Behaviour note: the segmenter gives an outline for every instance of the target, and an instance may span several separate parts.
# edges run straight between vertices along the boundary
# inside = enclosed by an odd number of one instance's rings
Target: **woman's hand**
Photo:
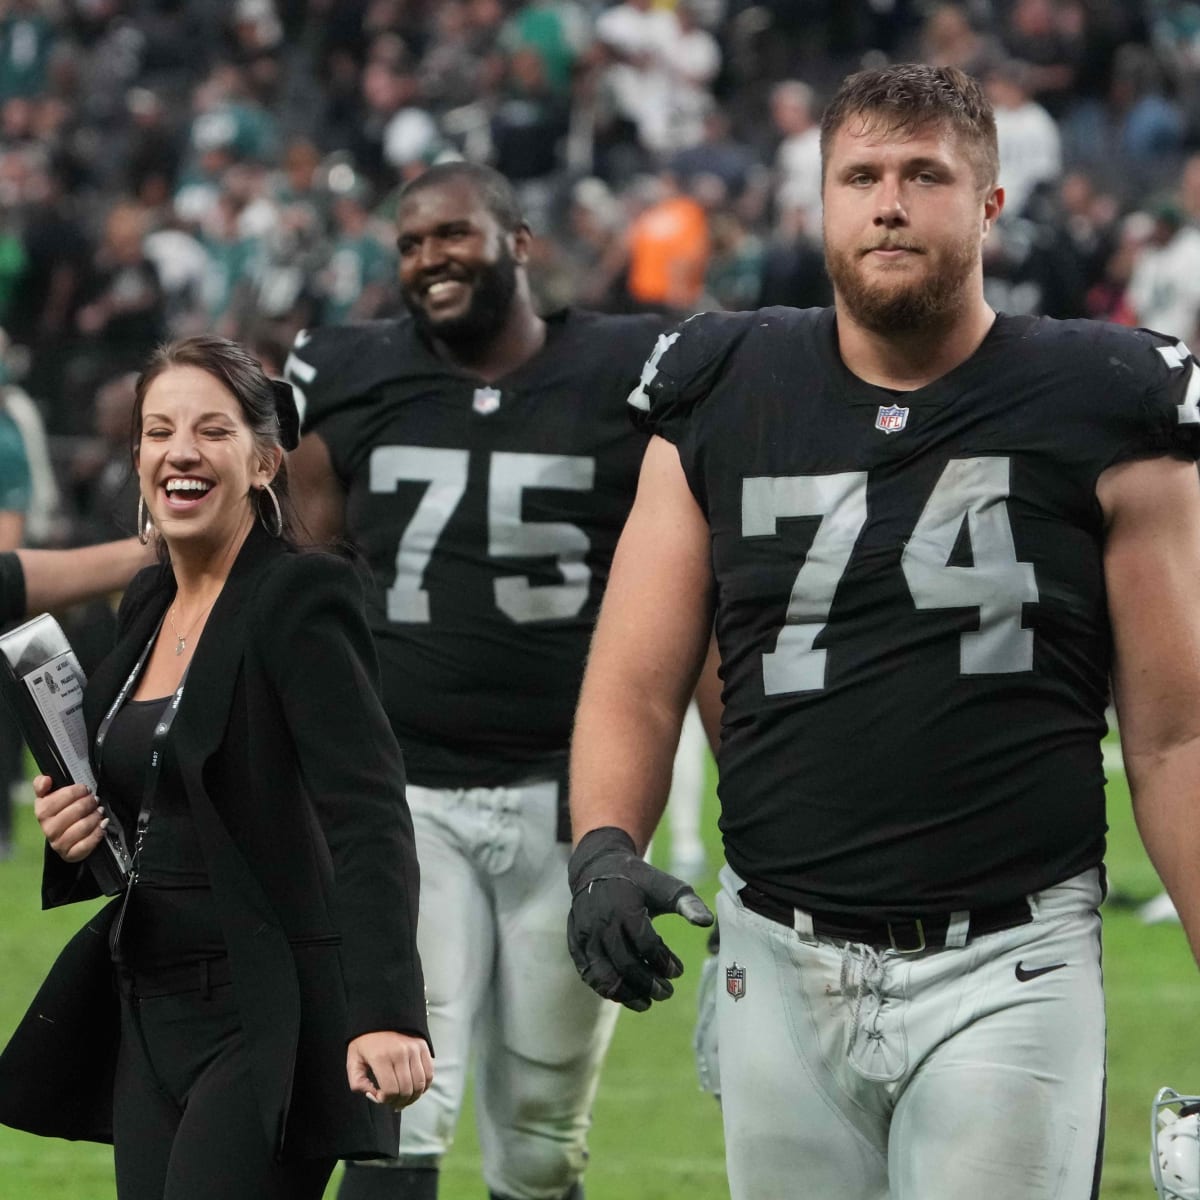
[[[389,1105],[398,1111],[419,1098],[430,1086],[434,1074],[433,1061],[427,1044],[422,1038],[391,1031],[378,1031],[360,1035],[349,1043],[347,1053],[347,1073],[350,1090],[362,1093],[372,1102]]]
[[[109,823],[108,818],[94,794],[84,784],[74,784],[53,790],[52,780],[48,776],[39,775],[32,781],[35,798],[35,815],[50,846],[65,861],[73,863],[83,860],[98,846]]]

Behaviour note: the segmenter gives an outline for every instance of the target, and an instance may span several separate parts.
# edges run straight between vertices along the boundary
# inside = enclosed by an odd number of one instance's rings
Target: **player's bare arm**
[[[0,511],[0,550],[9,550],[17,548],[23,539],[25,520],[24,513],[11,510]]]
[[[1148,853],[1179,913],[1194,955],[1200,961],[1200,805],[1200,626],[1197,620],[1197,598],[1200,594],[1200,483],[1195,464],[1171,459],[1155,459],[1122,464],[1104,473],[1096,490],[1106,517],[1105,575],[1114,641],[1113,687],[1125,761],[1138,827]]]
[[[315,544],[325,544],[342,536],[345,529],[345,491],[334,470],[328,446],[319,434],[307,433],[288,460],[291,494],[300,519],[302,531]]]
[[[26,611],[31,614],[75,604],[122,589],[137,571],[154,561],[154,543],[143,547],[135,537],[119,541],[67,550],[41,550],[21,549],[16,551],[25,577]]]
[[[722,682],[719,675],[720,657],[714,633],[711,639],[695,692],[695,700],[709,746],[715,757],[719,748],[721,719],[723,710],[722,699]]]
[[[712,588],[707,525],[687,485],[674,445],[655,437],[643,462],[636,500],[618,545],[585,676],[572,744],[571,783],[572,826],[578,841],[568,869],[573,899],[567,941],[581,978],[600,994],[640,1012],[673,994],[670,980],[682,974],[683,966],[654,930],[650,918],[674,911],[696,924],[711,924],[713,916],[686,883],[649,865],[640,858],[662,814],[669,790],[671,767],[682,721],[707,651],[712,623]]]
[[[572,827],[577,841],[592,828],[612,825],[626,830],[643,851],[664,810],[678,733],[708,649],[712,617],[708,526],[687,484],[674,446],[658,436],[651,440],[642,466],[637,496],[616,551],[585,674],[572,743],[571,780]]]

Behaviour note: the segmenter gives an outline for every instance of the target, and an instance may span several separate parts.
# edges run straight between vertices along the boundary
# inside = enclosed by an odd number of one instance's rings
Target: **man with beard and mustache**
[[[978,84],[954,68],[901,64],[848,77],[823,116],[823,221],[834,308],[701,315],[661,339],[630,399],[651,433],[634,507],[618,545],[583,684],[573,740],[570,946],[584,979],[601,994],[640,1010],[667,996],[680,965],[649,922],[673,910],[700,924],[711,917],[639,857],[658,820],[675,737],[715,619],[725,701],[718,760],[726,868],[718,901],[724,986],[716,996],[721,1090],[732,1200],[788,1196],[954,1200],[981,1190],[991,1200],[1084,1200],[1098,1183],[1105,1057],[1099,926],[1106,821],[1101,743],[1111,679],[1140,833],[1200,958],[1200,824],[1194,818],[1200,774],[1200,480],[1200,370],[1182,342],[1141,329],[995,313],[985,303],[980,248],[1003,205],[992,113]]]
[[[381,661],[385,707],[404,752],[422,876],[420,936],[437,1070],[434,1088],[404,1118],[396,1161],[347,1166],[339,1197],[425,1200],[437,1194],[439,1163],[453,1136],[473,1050],[484,1179],[494,1200],[580,1200],[593,1093],[616,1013],[576,978],[561,931],[569,906],[566,869],[570,841],[565,792],[568,738],[586,651],[616,541],[633,499],[645,438],[628,419],[625,401],[664,322],[655,317],[603,316],[569,309],[543,318],[533,308],[525,269],[532,239],[507,180],[484,166],[453,162],[435,166],[405,187],[397,212],[400,279],[407,315],[399,319],[308,330],[297,336],[286,374],[304,394],[304,439],[290,462],[298,508],[316,540],[350,539],[371,569],[368,610]]]

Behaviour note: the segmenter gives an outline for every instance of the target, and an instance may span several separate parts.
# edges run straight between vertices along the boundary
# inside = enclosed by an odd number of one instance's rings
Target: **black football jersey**
[[[1003,902],[1070,877],[1102,860],[1105,826],[1102,757],[1111,645],[1102,563],[1103,519],[1094,489],[1101,472],[1124,459],[1200,455],[1200,377],[1185,346],[1159,335],[1087,322],[1000,316],[973,357],[916,392],[895,393],[866,384],[848,371],[837,353],[834,310],[763,309],[755,313],[699,315],[660,339],[631,401],[651,429],[676,444],[687,479],[710,524],[725,707],[720,756],[721,823],[729,862],[739,874],[799,907],[903,916]]]
[[[303,429],[321,435],[347,493],[346,532],[368,563],[374,582],[367,603],[383,671],[384,701],[413,782],[432,787],[499,785],[563,766],[591,631],[617,539],[632,502],[646,438],[628,419],[625,401],[664,322],[656,317],[615,317],[570,310],[549,317],[546,344],[536,356],[493,386],[441,360],[407,319],[306,330],[296,340],[286,373],[304,396]]]

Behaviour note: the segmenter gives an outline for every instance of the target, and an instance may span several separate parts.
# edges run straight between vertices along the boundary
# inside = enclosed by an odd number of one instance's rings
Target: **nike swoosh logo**
[[[1022,962],[1018,961],[1015,968],[1015,974],[1018,981],[1025,982],[1057,970],[1065,968],[1068,964],[1062,963],[1028,969],[1024,968]]]

